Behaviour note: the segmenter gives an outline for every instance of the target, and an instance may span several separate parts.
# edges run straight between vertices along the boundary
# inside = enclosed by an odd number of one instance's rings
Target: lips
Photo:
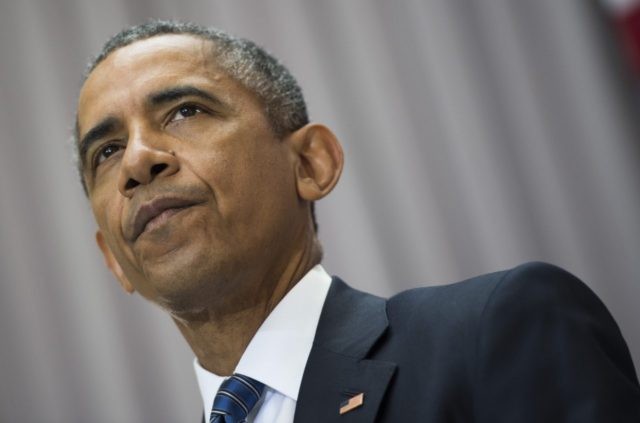
[[[156,198],[148,202],[142,204],[135,212],[129,228],[130,237],[131,241],[136,241],[140,235],[144,232],[150,222],[161,215],[166,212],[175,212],[198,204],[197,202],[188,199],[173,197],[163,197],[161,198]],[[175,213],[167,213],[164,217],[169,217]]]

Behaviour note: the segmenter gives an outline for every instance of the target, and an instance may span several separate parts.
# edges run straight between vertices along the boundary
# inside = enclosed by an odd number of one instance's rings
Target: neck
[[[257,276],[256,280],[246,285],[254,287],[255,297],[241,307],[233,308],[220,312],[215,305],[197,315],[179,316],[172,316],[178,327],[195,354],[201,366],[217,375],[224,376],[232,374],[249,343],[263,322],[282,299],[308,271],[320,262],[322,254],[320,245],[313,235],[286,263],[275,270]]]

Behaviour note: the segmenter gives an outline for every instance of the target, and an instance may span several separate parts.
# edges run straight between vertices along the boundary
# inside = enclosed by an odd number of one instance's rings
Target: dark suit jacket
[[[531,422],[617,422],[640,422],[640,388],[628,349],[615,322],[599,299],[579,279],[556,267],[541,263],[529,263],[511,270],[485,275],[452,285],[409,290],[386,300],[354,290],[337,278],[333,279],[303,378],[295,415],[295,423],[334,422],[522,423]],[[364,405],[340,416],[339,407],[343,401],[361,392],[364,396]]]

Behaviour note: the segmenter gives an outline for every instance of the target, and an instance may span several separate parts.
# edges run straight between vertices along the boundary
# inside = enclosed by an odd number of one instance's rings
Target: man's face
[[[259,102],[251,93],[216,67],[211,42],[185,35],[163,35],[136,42],[115,51],[94,69],[81,90],[78,108],[79,147],[90,201],[99,229],[97,237],[108,263],[127,289],[134,289],[155,302],[173,309],[194,305],[194,299],[213,293],[226,302],[230,296],[241,298],[256,297],[246,293],[260,287],[244,285],[245,281],[268,277],[289,253],[284,250],[305,226],[305,207],[297,196],[294,166],[295,156],[287,139],[280,139],[274,134]]]

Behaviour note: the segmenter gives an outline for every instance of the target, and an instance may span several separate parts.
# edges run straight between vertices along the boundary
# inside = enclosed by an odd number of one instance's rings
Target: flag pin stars
[[[356,395],[341,403],[339,411],[340,415],[344,414],[353,410],[363,405],[364,399],[364,393],[360,393]]]

